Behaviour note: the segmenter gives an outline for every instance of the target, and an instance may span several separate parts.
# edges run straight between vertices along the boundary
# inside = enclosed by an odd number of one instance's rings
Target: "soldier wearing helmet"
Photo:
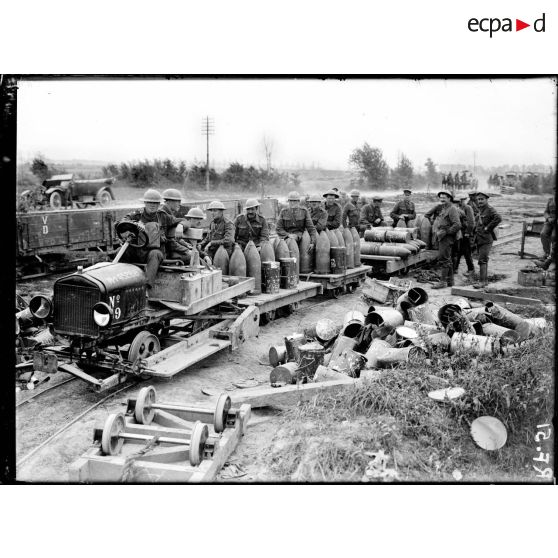
[[[173,224],[172,218],[164,212],[158,211],[162,200],[161,194],[156,189],[148,189],[141,200],[144,204],[144,208],[132,212],[126,215],[122,220],[136,222],[140,228],[145,232],[148,238],[148,244],[142,248],[136,248],[129,246],[122,256],[122,261],[133,263],[146,263],[145,270],[148,290],[152,287],[160,264],[165,257],[168,227]],[[124,240],[133,233],[128,232],[123,235]]]
[[[359,232],[362,233],[366,230],[372,227],[385,226],[381,209],[382,198],[378,196],[374,196],[372,199],[372,204],[368,203],[363,206],[360,212]]]
[[[396,227],[399,219],[403,219],[408,227],[409,221],[415,219],[416,215],[414,203],[411,200],[411,196],[412,192],[408,189],[404,189],[403,192],[404,196],[403,200],[398,201],[395,205],[390,215],[393,220],[393,227]]]
[[[360,192],[355,189],[349,193],[350,197],[350,201],[349,201],[344,205],[342,213],[341,224],[346,228],[356,227],[358,231],[360,216],[360,206],[359,208]]]
[[[237,216],[234,223],[235,227],[235,240],[243,250],[251,239],[259,249],[262,242],[269,240],[269,229],[267,221],[264,217],[259,214],[259,209],[260,203],[255,199],[248,199],[245,204],[245,213]]]
[[[314,194],[308,197],[308,201],[310,208],[309,210],[311,219],[316,229],[317,233],[319,233],[327,228],[327,224],[328,214],[326,210],[322,207],[322,203],[323,199],[320,195]]]
[[[291,191],[288,196],[288,201],[289,207],[281,210],[277,221],[276,230],[279,237],[283,239],[292,238],[300,243],[304,230],[308,231],[314,244],[316,240],[316,230],[309,213],[308,209],[300,207],[300,195],[295,191]]]
[[[340,197],[338,192],[332,189],[328,191],[322,196],[325,198],[325,209],[328,214],[327,227],[330,230],[338,229],[341,224],[342,210],[340,205],[337,201]]]
[[[212,218],[209,228],[209,232],[201,244],[201,249],[205,251],[210,258],[213,259],[218,248],[223,245],[230,257],[234,243],[234,223],[228,218],[224,216],[225,207],[222,202],[215,200],[208,205],[207,210],[210,214]]]

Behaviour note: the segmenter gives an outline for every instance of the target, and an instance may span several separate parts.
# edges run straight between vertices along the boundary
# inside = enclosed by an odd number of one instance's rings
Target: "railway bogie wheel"
[[[116,455],[120,453],[124,440],[118,436],[125,429],[125,419],[123,413],[118,413],[116,414],[110,414],[107,418],[102,432],[101,445],[102,452],[106,455]]]
[[[49,201],[51,208],[55,209],[59,209],[62,207],[63,203],[62,196],[60,192],[56,191],[50,194]]]
[[[330,293],[331,298],[338,299],[341,295],[341,288],[337,287],[329,290],[329,295]]]
[[[200,421],[196,421],[193,427],[190,443],[189,454],[189,461],[192,466],[196,466],[200,464],[203,458],[204,447],[209,435],[207,424],[204,424]]]
[[[135,363],[138,358],[145,359],[154,354],[160,351],[160,341],[156,336],[148,331],[144,330],[138,333],[130,345],[128,355],[128,360]]]
[[[148,425],[153,421],[155,410],[151,407],[156,401],[156,389],[152,386],[148,386],[141,389],[138,395],[136,402],[134,413],[135,418],[138,423]]]
[[[275,310],[271,310],[269,311],[264,313],[266,322],[267,323],[272,321],[275,320],[276,316],[276,312]]]
[[[224,432],[226,425],[228,413],[231,407],[232,402],[230,397],[226,394],[221,394],[217,402],[214,421],[214,429],[216,433]]]

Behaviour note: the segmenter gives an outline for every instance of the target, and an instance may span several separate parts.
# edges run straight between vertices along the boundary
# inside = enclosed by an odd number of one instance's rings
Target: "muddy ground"
[[[202,394],[201,389],[206,388],[232,393],[232,380],[252,379],[263,384],[269,381],[268,346],[280,343],[284,336],[300,330],[323,317],[337,317],[340,321],[344,313],[350,310],[366,311],[368,305],[361,298],[361,289],[333,301],[323,296],[304,301],[297,312],[286,318],[280,318],[260,329],[259,338],[245,343],[238,351],[231,353],[222,352],[209,358],[166,382],[151,380],[131,386],[89,413],[24,463],[17,471],[17,480],[35,482],[40,481],[67,482],[69,465],[91,446],[94,425],[101,425],[109,412],[123,412],[126,398],[135,396],[141,386],[152,384],[156,387],[159,401],[184,402],[208,402],[214,399]],[[95,393],[81,381],[75,380],[17,408],[16,413],[17,462],[56,431],[104,396]],[[241,443],[229,460],[238,468],[225,467],[217,480],[229,482],[280,481],[272,476],[266,465],[268,455],[282,445],[281,437],[289,430],[281,429],[283,418],[280,408],[268,408],[253,411],[247,432]],[[523,221],[543,212],[546,204],[546,196],[502,196],[491,198],[490,202],[501,212],[504,226],[498,236],[520,229]],[[519,239],[495,248],[491,257],[489,272],[502,277],[490,286],[491,290],[521,289],[517,282],[517,270],[533,264],[518,258]],[[18,285],[18,291],[24,294],[50,291],[53,278],[32,282],[24,282]],[[526,251],[536,254],[541,254],[540,239],[527,238]],[[449,289],[431,291],[429,284],[421,284],[433,298],[449,296]],[[66,380],[70,376],[59,372],[46,386]],[[419,201],[417,211],[422,212],[431,206],[431,202]],[[17,393],[16,403],[24,401],[32,392]],[[470,283],[459,275],[455,277],[457,286]],[[552,288],[541,288],[540,292],[547,299]],[[534,296],[538,289],[531,290],[527,296]],[[461,271],[466,269],[462,260]]]

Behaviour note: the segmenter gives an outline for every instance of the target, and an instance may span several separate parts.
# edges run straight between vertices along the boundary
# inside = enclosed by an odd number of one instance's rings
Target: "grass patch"
[[[382,451],[388,456],[389,466],[397,471],[398,479],[406,481],[454,481],[453,471],[457,469],[463,474],[463,481],[501,481],[538,482],[531,465],[535,450],[533,439],[537,424],[550,422],[554,409],[553,390],[554,334],[553,329],[532,343],[526,343],[512,355],[489,358],[472,359],[466,354],[451,355],[443,354],[433,355],[431,365],[418,365],[384,370],[377,379],[364,381],[348,392],[335,397],[323,395],[284,413],[283,422],[265,459],[273,476],[279,480],[295,482],[338,481],[361,482],[375,452]],[[469,433],[470,422],[483,414],[501,419],[508,431],[508,441],[502,449],[494,452],[484,451],[475,445]],[[444,380],[467,391],[464,397],[453,402],[439,403],[428,398],[428,392],[442,386]]]

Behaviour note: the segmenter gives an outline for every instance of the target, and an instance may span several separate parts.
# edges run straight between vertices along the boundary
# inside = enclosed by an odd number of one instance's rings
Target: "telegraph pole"
[[[215,133],[214,123],[214,119],[207,116],[202,121],[202,135],[206,135],[206,191],[209,191],[210,182],[209,151],[209,136]]]

